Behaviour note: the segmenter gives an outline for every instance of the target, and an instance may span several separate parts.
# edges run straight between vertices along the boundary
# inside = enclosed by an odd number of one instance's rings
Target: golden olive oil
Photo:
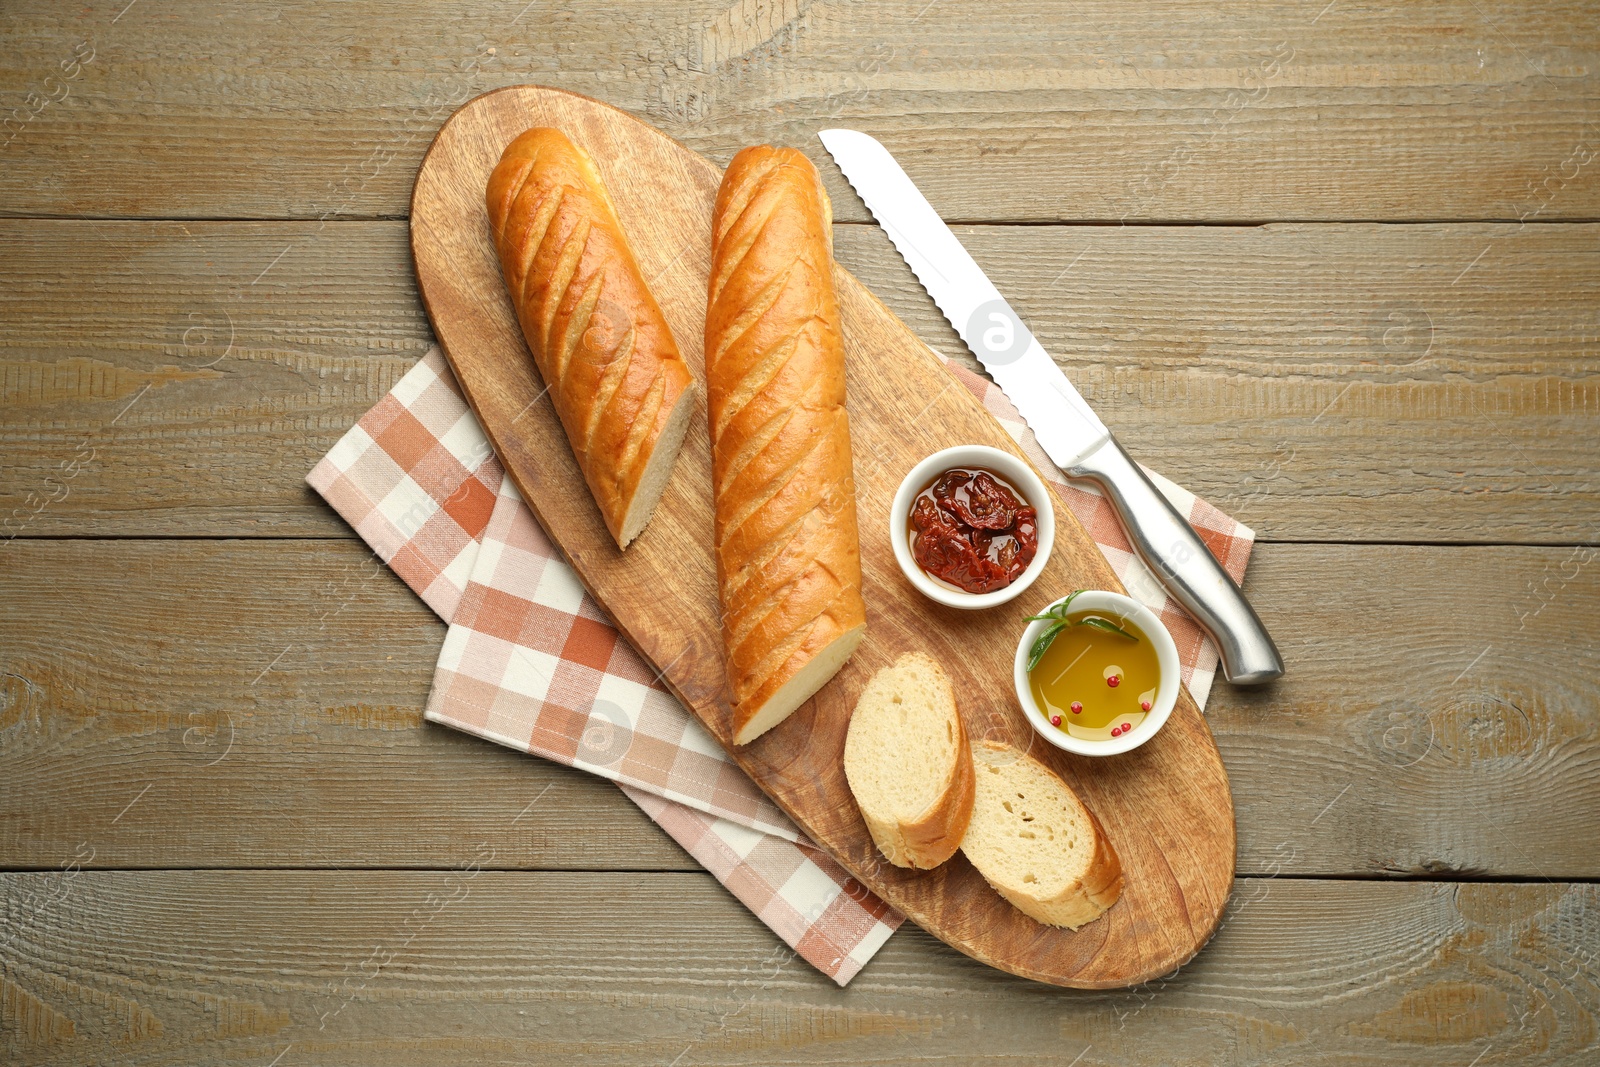
[[[1073,737],[1088,740],[1109,740],[1140,724],[1153,705],[1159,686],[1159,663],[1154,646],[1146,634],[1128,619],[1098,611],[1071,612],[1067,617],[1074,624],[1090,618],[1103,619],[1136,636],[1136,640],[1089,625],[1071,625],[1058,633],[1028,677],[1034,701],[1050,723]]]

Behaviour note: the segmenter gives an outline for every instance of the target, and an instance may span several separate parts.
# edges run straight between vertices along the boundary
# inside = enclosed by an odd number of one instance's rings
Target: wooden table
[[[312,4],[94,0],[7,4],[0,25],[0,344],[0,1058],[9,1063],[956,1063],[1585,1064],[1600,1058],[1600,566],[1600,26],[1592,2],[1449,0],[1433,3],[1015,3],[608,2],[573,11],[541,0]],[[485,89],[532,81],[577,89],[638,113],[719,162],[758,140],[801,145],[821,166],[836,201],[838,257],[941,351],[961,348],[819,146],[817,128],[853,124],[888,143],[1132,452],[1260,531],[1246,587],[1289,661],[1288,678],[1259,693],[1216,686],[1208,713],[1236,789],[1240,883],[1216,941],[1179,973],[1131,991],[1084,994],[1028,983],[978,965],[907,926],[844,991],[811,971],[605,782],[420,723],[443,626],[301,482],[313,462],[431,343],[406,254],[406,203],[421,152],[451,109]]]

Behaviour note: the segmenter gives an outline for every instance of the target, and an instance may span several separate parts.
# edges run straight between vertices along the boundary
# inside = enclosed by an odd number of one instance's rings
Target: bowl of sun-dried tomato
[[[1007,452],[980,444],[946,448],[927,457],[911,469],[898,488],[890,513],[890,534],[896,558],[907,579],[922,593],[941,604],[962,609],[982,609],[1002,604],[1021,594],[1045,568],[1054,538],[1054,517],[1048,488],[1026,462]]]

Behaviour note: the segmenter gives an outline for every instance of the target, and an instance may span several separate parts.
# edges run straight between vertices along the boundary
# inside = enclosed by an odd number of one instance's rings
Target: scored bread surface
[[[873,838],[886,859],[898,866],[927,869],[940,865],[957,851],[971,815],[974,791],[972,758],[951,683],[938,662],[923,652],[908,653],[873,676],[855,706],[846,740],[844,764],[849,785]]]
[[[992,887],[1010,902],[1038,922],[1075,929],[1099,916],[1119,898],[1122,887],[1121,863],[1096,819],[1067,785],[1046,766],[1021,751],[1002,744],[982,740],[971,745],[976,784],[973,812],[961,849]]]
[[[707,396],[713,459],[715,541],[728,685],[736,743],[745,744],[779,723],[831,678],[860,642],[865,626],[839,312],[832,279],[831,209],[813,165],[797,150],[762,146],[744,149],[730,162],[716,200],[705,337]]]
[[[525,338],[606,526],[621,548],[644,528],[666,485],[693,411],[694,383],[661,312],[642,277],[593,159],[558,130],[534,127],[510,142],[491,176],[485,193],[489,219],[503,274]]]

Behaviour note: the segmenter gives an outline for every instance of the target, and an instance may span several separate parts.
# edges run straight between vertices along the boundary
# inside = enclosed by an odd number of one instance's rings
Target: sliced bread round
[[[974,779],[971,754],[950,681],[936,660],[923,653],[908,653],[874,675],[854,708],[846,740],[844,762],[847,780],[875,843],[889,862],[901,867],[929,869],[945,861],[958,849],[972,812]]]
[[[1119,898],[1122,887],[1122,866],[1098,822],[1073,792],[1055,773],[1034,758],[1007,745],[982,740],[971,746],[976,783],[973,815],[960,849],[995,890],[1023,912],[1041,923],[1074,929],[1098,917]]]

